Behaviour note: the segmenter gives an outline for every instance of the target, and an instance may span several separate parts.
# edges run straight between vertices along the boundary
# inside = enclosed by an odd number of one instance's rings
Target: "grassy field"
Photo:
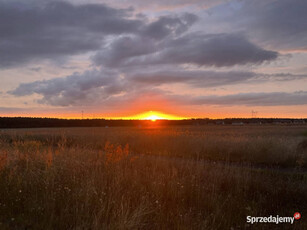
[[[227,229],[307,229],[307,126],[214,126],[176,127],[155,127],[154,122],[151,127],[135,128],[69,128],[4,130],[0,131],[0,229]],[[301,220],[295,220],[294,224],[246,224],[246,216],[292,216],[296,211],[302,214]]]

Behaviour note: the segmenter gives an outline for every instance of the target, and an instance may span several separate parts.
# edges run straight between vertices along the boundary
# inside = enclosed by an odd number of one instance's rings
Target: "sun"
[[[154,122],[158,120],[174,120],[183,119],[178,117],[177,117],[173,115],[167,114],[161,113],[163,112],[154,111],[150,111],[139,115],[139,119],[144,120],[150,120]]]
[[[145,120],[149,120],[154,122],[158,120],[179,120],[184,119],[183,117],[179,117],[174,115],[166,114],[161,112],[155,111],[149,111],[129,117],[126,117],[126,119],[132,119]]]
[[[146,120],[150,120],[154,122],[157,120],[166,119],[157,115],[151,115],[143,119]]]

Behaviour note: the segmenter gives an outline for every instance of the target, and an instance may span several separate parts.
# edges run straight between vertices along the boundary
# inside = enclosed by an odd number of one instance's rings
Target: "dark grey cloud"
[[[144,60],[145,63],[152,64],[158,63],[160,64],[164,63],[175,64],[195,64],[201,66],[205,65],[208,66],[215,66],[219,67],[224,66],[242,65],[251,63],[254,64],[259,64],[265,61],[273,60],[277,58],[278,53],[273,51],[267,51],[251,43],[244,36],[229,34],[213,34],[209,35],[195,34],[190,34],[183,37],[167,42],[164,50],[159,53]]]
[[[244,36],[237,34],[212,34],[206,35],[198,33],[188,34],[172,39],[168,39],[162,42],[156,42],[152,40],[148,41],[147,45],[150,48],[144,49],[140,49],[139,47],[146,46],[146,42],[139,42],[140,38],[138,37],[133,37],[129,38],[130,43],[126,50],[121,49],[122,41],[121,39],[112,43],[105,51],[103,50],[93,58],[97,65],[101,64],[110,67],[120,67],[158,65],[162,65],[169,64],[173,65],[184,64],[194,64],[200,66],[214,66],[219,67],[250,64],[260,64],[266,61],[271,61],[277,58],[278,53],[274,51],[265,50],[248,41]],[[144,52],[136,52],[139,50],[144,50]],[[117,51],[122,50],[121,53]]]
[[[137,57],[156,52],[158,50],[158,46],[153,39],[146,37],[138,37],[124,36],[114,40],[111,44],[95,54],[92,60],[98,65],[103,65],[107,67],[115,68],[124,65],[127,59],[129,59],[132,57]]]
[[[131,10],[127,9],[116,9],[100,4],[75,5],[65,2],[50,1],[39,4],[32,3],[28,4],[24,2],[19,4],[13,2],[3,1],[0,4],[0,67],[5,67],[17,65],[34,60],[39,60],[43,58],[56,58],[60,56],[71,55],[93,51],[99,49],[102,45],[104,36],[109,35],[116,35],[128,33],[136,33],[143,24],[140,20],[131,19]]]
[[[63,78],[58,78],[49,80],[37,81],[30,83],[25,83],[21,84],[15,89],[7,93],[17,96],[22,96],[36,94],[43,96],[37,103],[61,106],[79,105],[82,104],[92,103],[100,99],[105,99],[113,95],[120,93],[123,89],[118,77],[115,73],[95,70],[87,71],[81,74],[77,73]]]
[[[285,0],[271,1],[267,3],[259,4],[255,0],[250,4],[245,4],[242,10],[242,17],[247,19],[245,27],[247,29],[252,30],[251,34],[254,35],[262,36],[265,41],[273,47],[296,48],[303,48],[307,49],[307,18],[306,13],[307,5],[307,1],[303,0]]]
[[[280,106],[303,105],[307,105],[307,91],[299,91],[297,92],[269,92],[265,93],[261,92],[255,93],[243,93],[228,95],[219,96],[215,95],[210,96],[190,97],[189,96],[183,97],[182,96],[174,97],[173,100],[183,101],[185,103],[192,105],[211,105],[232,106],[236,105],[253,106]],[[179,100],[177,99],[182,98]]]
[[[185,14],[174,16],[163,16],[156,20],[147,24],[140,28],[139,32],[131,36],[122,36],[114,40],[109,44],[100,50],[102,51],[97,52],[93,58],[94,62],[98,65],[102,64],[108,67],[112,67],[112,68],[120,66],[125,65],[126,61],[133,58],[155,53],[160,51],[163,47],[163,43],[168,39],[177,37],[186,32],[193,23],[197,20],[197,16],[191,14],[185,13]]]
[[[259,83],[279,81],[307,80],[307,75],[298,75],[287,73],[266,74],[262,73],[258,73],[242,71],[216,71],[194,70],[185,70],[180,68],[172,71],[160,71],[152,72],[134,73],[129,75],[129,80],[135,83],[146,85],[157,86],[167,84],[181,83],[193,86],[193,87],[202,88],[214,87],[218,86],[233,85],[243,83]]]
[[[133,18],[133,9],[118,9],[109,7],[103,4],[89,4],[75,5],[71,3],[58,1],[31,1],[27,2],[13,1],[0,1],[0,67],[10,67],[33,61],[44,59],[51,59],[56,60],[62,57],[85,53],[91,51],[97,51],[101,48],[102,52],[97,54],[97,58],[108,51],[108,42],[105,41],[106,36],[117,36],[117,40],[113,38],[113,46],[117,47],[111,52],[110,62],[115,61],[118,56],[117,52],[122,52],[124,56],[126,52],[130,56],[146,53],[149,48],[152,53],[152,48],[157,40],[178,36],[187,31],[193,23],[197,20],[197,16],[187,13],[176,16],[177,15],[162,16],[151,22],[147,20],[146,15],[143,19]],[[130,41],[128,35],[138,38]],[[124,39],[120,35],[125,35]]]
[[[190,64],[212,66],[216,67],[251,64],[258,64],[276,59],[278,53],[273,51],[265,50],[249,41],[243,36],[239,34],[206,34],[196,33],[192,34],[188,32],[191,27],[198,19],[196,15],[188,13],[162,16],[153,21],[147,19],[133,18],[134,11],[130,9],[118,9],[109,7],[103,4],[88,4],[76,5],[67,2],[53,1],[38,1],[20,2],[0,1],[0,67],[9,67],[43,59],[58,60],[63,57],[86,53],[90,51],[100,51],[93,58],[95,64],[114,68],[118,67],[167,64],[175,65],[182,64]],[[106,40],[106,36],[113,38]]]
[[[194,24],[198,19],[196,15],[188,13],[186,13],[180,16],[163,16],[161,17],[157,20],[147,25],[141,32],[142,36],[143,36],[156,39],[161,39],[171,35],[174,37],[180,35],[188,30],[190,26]]]
[[[307,5],[307,1],[303,0],[248,0],[244,1],[233,1],[208,10],[206,14],[209,12],[208,20],[212,20],[209,22],[218,28],[226,24],[223,28],[231,30],[239,30],[243,31],[255,40],[262,44],[275,49],[307,49],[307,18],[306,13]]]
[[[268,74],[260,73],[256,75],[256,79],[254,80],[261,81],[286,81],[303,80],[307,80],[307,74],[296,74],[286,73],[282,73]]]
[[[132,82],[139,83],[146,85],[156,86],[164,84],[182,83],[190,85],[194,87],[204,88],[207,87],[223,86],[232,84],[243,83],[249,80],[254,78],[257,74],[250,72],[246,72],[232,71],[228,72],[206,71],[192,71],[186,70],[188,71],[178,69],[174,71],[161,71],[150,73],[139,73],[131,75],[129,78]]]
[[[113,4],[119,6],[132,6],[136,7],[136,9],[140,11],[145,10],[156,11],[171,10],[194,6],[194,7],[201,8],[208,8],[228,1],[230,0],[157,0],[153,1],[135,0],[124,1],[122,0],[96,0],[98,2],[105,1],[111,4]],[[84,2],[89,0],[71,0],[69,1],[73,1]]]

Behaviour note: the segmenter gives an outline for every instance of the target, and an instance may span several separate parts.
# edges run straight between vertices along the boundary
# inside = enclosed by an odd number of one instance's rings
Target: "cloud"
[[[232,31],[237,30],[243,31],[259,43],[273,49],[307,49],[307,20],[306,15],[307,1],[303,0],[247,0],[245,1],[232,1],[211,9],[205,11],[205,14],[209,13],[208,17],[205,16],[206,21],[210,20],[211,26],[213,25],[213,28],[223,28],[227,31]]]
[[[100,4],[75,5],[65,2],[59,2],[55,1],[38,3],[29,2],[31,3],[2,1],[0,5],[0,67],[8,67],[18,65],[35,60],[58,58],[58,57],[78,54],[99,49],[103,43],[104,37],[108,35],[116,35],[128,33],[134,33],[144,24],[139,20],[130,18],[131,14],[131,10],[127,9],[116,9]]]
[[[106,72],[95,70],[87,71],[81,74],[77,73],[63,78],[58,78],[49,80],[37,81],[30,83],[25,83],[21,84],[15,89],[7,93],[17,96],[23,96],[27,95],[38,94],[44,96],[37,102],[43,104],[48,104],[58,106],[65,106],[85,104],[91,103],[101,99],[101,101],[113,95],[119,94],[123,89],[116,74],[112,72]]]
[[[75,73],[65,77],[20,84],[17,88],[8,92],[10,94],[19,97],[36,94],[42,96],[37,102],[41,104],[46,104],[54,106],[68,106],[93,105],[101,103],[110,105],[119,103],[136,100],[137,98],[150,93],[159,94],[163,97],[169,98],[177,103],[184,102],[194,104],[205,104],[230,105],[234,103],[245,105],[255,104],[268,105],[274,105],[279,103],[285,105],[296,103],[293,98],[298,98],[297,103],[301,103],[301,99],[307,96],[301,93],[293,95],[288,93],[276,93],[272,94],[264,93],[242,94],[222,96],[201,96],[196,98],[185,95],[172,95],[177,92],[167,92],[158,88],[160,85],[169,85],[179,83],[190,86],[193,88],[207,88],[220,86],[240,84],[261,83],[271,81],[286,81],[306,79],[307,75],[297,75],[281,73],[277,74],[266,74],[238,71],[219,71],[189,70],[179,69],[171,71],[161,71],[141,73],[133,73],[123,74],[116,71],[98,70],[94,69],[83,73]]]
[[[59,60],[61,58],[79,54],[83,54],[92,51],[97,52],[93,59],[95,64],[113,68],[121,67],[169,64],[173,65],[190,64],[201,66],[214,66],[219,67],[250,64],[260,64],[266,61],[271,61],[277,58],[278,52],[266,50],[252,43],[240,34],[229,34],[225,33],[215,34],[190,33],[191,28],[199,18],[194,14],[188,13],[161,16],[150,22],[146,17],[142,19],[133,16],[134,11],[130,8],[122,9],[113,8],[102,4],[86,4],[76,5],[67,2],[51,1],[29,1],[28,3],[20,2],[0,1],[0,8],[0,63],[0,67],[10,67],[30,62],[45,59]]]
[[[167,48],[158,55],[158,57],[151,57],[148,62],[158,63],[183,64],[195,64],[200,66],[204,65],[209,66],[215,66],[219,67],[224,66],[242,65],[250,63],[259,64],[265,61],[273,60],[277,58],[278,53],[273,51],[267,51],[253,44],[244,38],[243,36],[230,34],[212,34],[208,35],[194,34],[190,34],[181,38],[180,38],[167,43]]]
[[[170,36],[177,36],[187,31],[192,24],[198,19],[194,14],[185,13],[178,16],[174,15],[162,16],[149,23],[146,17],[142,19],[132,18],[133,14],[133,9],[118,9],[109,7],[103,4],[89,4],[75,5],[67,2],[53,1],[29,1],[28,3],[20,2],[0,1],[0,67],[12,67],[33,61],[38,61],[42,59],[51,59],[56,60],[60,58],[99,50],[103,47],[109,47],[106,38],[112,36],[118,36],[119,40],[111,39],[117,48],[129,48],[129,38],[127,35],[139,36],[135,41],[130,41],[137,51],[131,49],[127,51],[130,55],[137,54],[141,50],[146,49],[145,44],[149,47],[153,44],[156,39],[160,40]],[[143,46],[137,47],[136,42],[141,46],[143,41]],[[118,51],[114,49],[115,56]],[[123,39],[121,35],[126,35]],[[105,52],[104,48],[101,53]]]
[[[245,28],[250,30],[252,35],[263,37],[272,47],[289,48],[303,48],[307,49],[307,18],[306,16],[307,2],[303,0],[285,0],[271,1],[265,4],[258,4],[255,0],[250,4],[245,4],[242,10],[241,16],[247,19]]]
[[[307,78],[307,74],[300,74],[282,73],[269,74],[261,73],[257,73],[256,76],[255,80],[262,82],[265,81],[287,81],[302,80],[306,80]]]
[[[232,71],[228,72],[208,71],[203,71],[199,70],[195,71],[187,70],[178,70],[174,71],[159,71],[151,73],[140,73],[132,74],[129,78],[132,82],[139,83],[145,85],[158,86],[164,84],[182,83],[190,85],[194,87],[202,88],[219,86],[223,86],[231,84],[235,84],[245,82],[249,80],[254,78],[257,74],[250,72],[246,72]]]
[[[176,37],[182,34],[188,30],[191,25],[197,20],[197,16],[192,14],[185,13],[179,16],[163,16],[154,21],[143,26],[138,33],[133,36],[123,36],[113,40],[113,41],[98,52],[96,54],[93,58],[93,61],[98,65],[102,64],[108,67],[117,67],[125,64],[128,59],[137,57],[141,57],[148,54],[152,54],[160,50],[165,39],[170,38]]]
[[[93,61],[98,65],[104,64],[103,65],[108,67],[115,68],[124,64],[126,60],[132,57],[136,57],[141,56],[148,54],[154,53],[159,48],[151,38],[133,37],[124,36],[119,38],[114,41],[108,46],[103,49],[99,52],[93,57]]]
[[[242,71],[217,71],[195,70],[185,70],[179,68],[175,70],[137,73],[133,73],[128,75],[128,79],[133,82],[144,85],[157,86],[166,84],[166,85],[178,83],[186,84],[198,88],[206,88],[219,86],[232,85],[244,83],[260,83],[278,81],[286,81],[303,80],[307,79],[307,75],[298,75],[287,73],[280,73],[272,74],[258,73]]]
[[[195,7],[202,8],[206,8],[214,6],[226,1],[228,0],[161,0],[149,1],[149,2],[141,0],[133,0],[129,2],[131,3],[129,4],[133,4],[141,8],[157,10],[169,10],[177,8],[182,8],[188,6],[194,5]]]
[[[280,82],[300,80],[307,80],[307,75],[301,74],[279,73],[273,74],[259,73],[243,71],[218,71],[196,70],[187,70],[178,68],[175,70],[169,70],[150,72],[143,72],[131,73],[127,75],[127,79],[132,83],[136,85],[141,85],[138,87],[156,87],[162,85],[182,84],[190,86],[193,88],[207,88],[221,86],[243,84],[261,84],[269,82]]]
[[[124,1],[122,0],[68,0],[71,2],[81,4],[92,2],[93,3],[107,3],[113,6],[118,7],[128,7],[132,6],[136,8],[137,11],[145,11],[143,10],[157,12],[165,10],[170,10],[181,9],[185,7],[189,7],[193,6],[199,8],[207,8],[220,4],[220,3],[230,1],[228,0],[157,0],[153,1],[135,0]]]
[[[178,38],[168,39],[162,42],[156,42],[152,40],[146,42],[138,37],[125,38],[126,42],[128,39],[127,49],[122,49],[123,38],[113,42],[107,49],[102,51],[94,57],[94,62],[98,65],[102,64],[108,67],[118,67],[163,65],[168,64],[174,65],[187,64],[193,64],[199,66],[211,66],[220,67],[251,64],[260,64],[266,61],[271,61],[277,58],[278,52],[265,50],[248,41],[244,36],[236,34],[205,34],[195,33],[193,34],[187,34]],[[146,47],[146,43],[148,48],[143,49],[141,47]],[[142,50],[145,52],[137,52]]]
[[[161,39],[166,37],[170,35],[173,35],[173,37],[180,35],[188,30],[190,26],[194,24],[198,19],[199,18],[195,15],[190,13],[186,13],[179,16],[162,16],[157,20],[149,24],[142,30],[141,35],[147,37],[157,39]]]
[[[197,106],[198,105],[208,105],[231,106],[237,105],[250,106],[284,106],[303,105],[307,105],[307,91],[300,91],[296,92],[273,92],[265,93],[261,92],[255,93],[243,93],[228,95],[219,96],[215,95],[207,96],[192,97],[186,96],[172,96],[173,100],[180,101],[186,104]]]

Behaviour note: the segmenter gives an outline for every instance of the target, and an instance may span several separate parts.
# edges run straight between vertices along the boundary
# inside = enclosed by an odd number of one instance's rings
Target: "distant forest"
[[[307,124],[307,118],[303,119],[275,118],[238,118],[216,119],[211,119],[207,118],[199,119],[173,120],[156,120],[154,123],[150,120],[120,120],[98,119],[67,119],[45,118],[37,118],[15,117],[0,117],[0,128],[32,128],[55,127],[111,127],[130,126],[143,127],[155,125],[165,126],[170,125],[210,125],[208,124],[217,125],[241,125],[252,124],[256,125],[265,124]]]

